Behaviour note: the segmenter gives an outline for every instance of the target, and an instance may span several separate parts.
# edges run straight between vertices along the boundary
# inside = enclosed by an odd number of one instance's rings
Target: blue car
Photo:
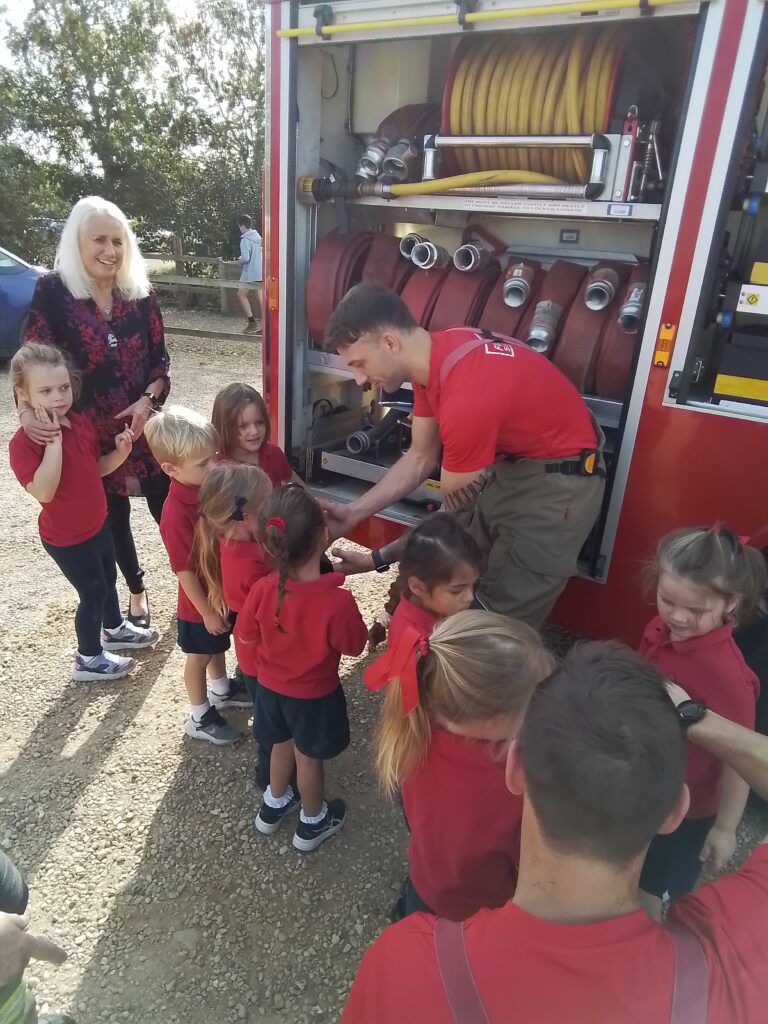
[[[32,266],[17,256],[0,247],[0,358],[10,358],[21,344],[28,311],[31,303],[37,279],[46,272],[43,268]]]

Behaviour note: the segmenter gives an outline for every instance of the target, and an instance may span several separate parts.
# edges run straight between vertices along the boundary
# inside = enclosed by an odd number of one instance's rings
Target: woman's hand
[[[152,402],[146,396],[142,395],[138,400],[116,414],[113,418],[120,420],[130,416],[131,420],[129,427],[133,440],[136,440],[141,434],[152,412]]]
[[[126,429],[115,436],[115,449],[127,457],[131,450],[133,445],[133,433],[127,426]]]
[[[358,551],[353,549],[334,546],[331,551],[332,556],[340,561],[333,563],[334,571],[340,572],[346,575],[369,572],[375,568],[370,551]]]
[[[25,434],[34,442],[41,445],[46,445],[61,438],[61,428],[54,414],[54,418],[42,407],[24,409],[19,415],[20,425]]]

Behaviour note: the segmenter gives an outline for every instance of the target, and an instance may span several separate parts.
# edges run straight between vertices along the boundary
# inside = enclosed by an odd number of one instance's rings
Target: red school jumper
[[[717,714],[749,729],[755,729],[755,701],[759,695],[759,680],[748,667],[732,636],[733,626],[726,625],[705,635],[678,642],[670,641],[668,629],[657,615],[647,626],[638,652],[665,676],[682,687],[693,699],[701,702]],[[718,812],[723,770],[722,762],[699,746],[692,744],[688,748],[685,779],[690,791],[691,803],[687,818],[696,819],[713,816]]]
[[[272,572],[272,567],[261,544],[255,541],[220,539],[219,550],[223,595],[228,608],[235,613],[240,612],[253,585],[260,579]]]
[[[339,664],[342,655],[358,656],[367,642],[367,629],[351,592],[342,588],[346,578],[340,573],[330,573],[308,582],[287,580],[278,624],[276,617],[278,598],[278,575],[273,573],[258,581],[252,588],[238,617],[234,635],[238,662],[244,673],[255,678],[266,688],[286,696],[305,699],[327,696],[339,686]]]
[[[669,933],[640,910],[610,920],[583,925],[564,925],[541,920],[510,903],[499,909],[482,911],[463,924],[468,960],[489,1019],[495,1024],[669,1024],[674,971],[674,951]],[[768,929],[768,844],[759,846],[740,870],[673,902],[669,915],[694,931],[706,954],[709,983],[709,1006],[705,1024],[765,1024],[768,1001],[768,974],[761,957]],[[345,1024],[454,1024],[438,971],[434,947],[434,917],[419,912],[386,929],[363,957],[341,1020]]]
[[[507,339],[497,342],[489,340],[460,360],[440,387],[440,367],[449,354],[473,338],[483,338],[481,333],[470,327],[454,327],[432,334],[428,385],[414,385],[414,416],[436,418],[444,450],[442,464],[446,471],[455,473],[472,472],[489,466],[501,455],[513,455],[521,458],[557,460],[573,456],[596,445],[595,431],[590,414],[577,389],[550,360],[521,343]]]
[[[175,480],[171,480],[168,496],[163,506],[160,522],[160,533],[168,555],[171,570],[176,574],[185,571],[197,572],[193,559],[194,532],[199,513],[199,488],[183,485]],[[178,591],[177,616],[180,621],[203,623],[202,617],[179,582]]]
[[[62,422],[62,466],[59,484],[51,501],[41,505],[38,522],[41,539],[55,548],[80,544],[96,535],[105,523],[107,509],[104,487],[98,464],[99,453],[97,437],[92,423],[85,414],[69,412],[67,416],[69,427]],[[35,443],[19,428],[9,443],[10,467],[24,489],[32,482],[43,458],[45,447]]]
[[[408,854],[410,880],[421,898],[437,915],[461,921],[483,908],[502,906],[513,894],[516,886],[523,798],[511,794],[506,786],[505,759],[497,744],[463,738],[434,725],[425,759],[402,783],[403,806],[410,831]],[[407,624],[412,626],[428,637],[439,620],[427,610],[418,607],[403,596],[394,612],[388,636],[389,648],[394,647]]]
[[[292,480],[292,471],[286,456],[280,447],[272,442],[266,440],[258,452],[258,466],[269,478],[274,489]],[[216,459],[220,463],[233,463],[238,461],[225,453],[219,452]]]

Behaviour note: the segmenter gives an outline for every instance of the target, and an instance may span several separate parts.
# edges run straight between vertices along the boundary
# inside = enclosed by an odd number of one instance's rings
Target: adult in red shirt
[[[473,988],[491,1024],[534,1021],[538,1024],[666,1024],[671,1020],[694,1020],[709,1024],[757,1024],[765,1019],[768,978],[760,960],[768,926],[768,845],[759,846],[740,870],[674,903],[668,920],[682,935],[650,920],[640,908],[637,882],[647,847],[655,832],[673,830],[687,811],[688,793],[684,784],[685,748],[680,725],[687,714],[675,711],[658,671],[618,644],[591,643],[571,651],[560,669],[535,691],[518,738],[509,752],[507,772],[509,788],[524,795],[519,879],[514,898],[501,909],[482,911],[458,926],[418,913],[387,929],[364,956],[342,1017],[343,1024],[454,1023],[453,1006]],[[761,792],[768,795],[768,741],[698,706],[687,738],[725,761]],[[674,703],[688,700],[681,688],[668,684]],[[706,1006],[692,1005],[692,999],[706,997]],[[436,928],[440,944],[440,965],[435,942]],[[688,957],[677,953],[685,943]]]
[[[520,342],[485,334],[472,327],[457,327],[431,334],[418,326],[403,301],[391,290],[366,283],[351,290],[335,310],[326,327],[325,347],[340,354],[360,386],[374,385],[393,392],[410,380],[415,394],[411,447],[370,491],[348,505],[326,507],[335,534],[347,533],[358,523],[405,496],[432,474],[442,452],[440,479],[444,509],[463,518],[481,548],[486,563],[477,597],[482,607],[541,626],[577,564],[578,555],[598,515],[604,489],[603,437],[577,390],[552,363]],[[397,542],[369,555],[344,554],[345,571],[367,571],[397,560],[400,551]]]

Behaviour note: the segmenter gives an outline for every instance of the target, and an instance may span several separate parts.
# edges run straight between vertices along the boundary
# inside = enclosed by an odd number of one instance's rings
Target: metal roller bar
[[[610,145],[607,137],[599,133],[588,135],[473,135],[461,136],[436,134],[425,136],[424,144],[425,148],[499,148],[503,147],[542,148],[588,147],[594,149],[607,149]]]

